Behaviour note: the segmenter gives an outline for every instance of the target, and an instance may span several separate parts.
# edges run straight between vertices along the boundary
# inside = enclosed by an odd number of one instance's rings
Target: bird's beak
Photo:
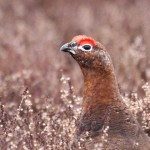
[[[63,45],[60,49],[60,51],[68,52],[72,54],[76,54],[75,50],[76,52],[76,47],[74,47],[69,43],[67,43]]]
[[[63,45],[60,49],[60,51],[69,52],[71,50],[71,46],[70,48],[69,43],[67,43]]]

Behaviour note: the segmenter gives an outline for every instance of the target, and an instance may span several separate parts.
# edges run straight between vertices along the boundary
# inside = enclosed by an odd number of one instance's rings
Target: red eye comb
[[[85,35],[80,35],[76,36],[71,40],[77,42],[78,45],[91,44],[89,45],[95,46],[96,45],[96,41],[90,37],[88,37]]]

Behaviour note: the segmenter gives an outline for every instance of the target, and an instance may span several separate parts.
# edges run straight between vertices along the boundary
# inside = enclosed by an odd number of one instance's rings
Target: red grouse
[[[80,118],[78,122],[76,134],[76,139],[80,139],[82,137],[86,137],[85,146],[88,149],[92,150],[96,143],[100,143],[104,141],[102,141],[103,129],[107,126],[109,126],[107,133],[108,134],[107,139],[107,143],[103,145],[103,150],[150,150],[150,140],[148,136],[144,132],[139,124],[135,118],[128,109],[124,103],[120,94],[117,83],[113,65],[111,59],[104,46],[100,43],[91,38],[84,35],[78,35],[73,38],[71,42],[63,45],[60,50],[65,52],[69,52],[72,56],[78,63],[82,71],[84,78],[84,92],[83,97],[82,110]]]

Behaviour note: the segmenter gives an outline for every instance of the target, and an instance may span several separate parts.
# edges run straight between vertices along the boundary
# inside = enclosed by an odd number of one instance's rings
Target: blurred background
[[[70,41],[74,35],[84,34],[92,37],[103,44],[108,50],[112,58],[114,64],[115,70],[122,93],[128,93],[137,92],[142,95],[143,92],[141,86],[150,80],[150,10],[150,1],[146,0],[139,1],[133,0],[81,0],[83,1],[76,0],[72,1],[68,0],[17,0],[0,0],[0,100],[4,102],[11,102],[15,101],[20,103],[21,93],[27,86],[31,93],[35,98],[48,97],[56,99],[58,98],[60,86],[60,77],[62,73],[70,77],[72,84],[74,87],[74,92],[78,95],[82,95],[83,78],[80,70],[76,62],[67,54],[59,51],[60,46],[65,43]]]

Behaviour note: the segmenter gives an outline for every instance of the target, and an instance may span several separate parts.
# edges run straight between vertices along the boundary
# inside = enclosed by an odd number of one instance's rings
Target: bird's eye
[[[85,51],[89,51],[92,50],[92,46],[88,44],[84,45],[82,47]]]

